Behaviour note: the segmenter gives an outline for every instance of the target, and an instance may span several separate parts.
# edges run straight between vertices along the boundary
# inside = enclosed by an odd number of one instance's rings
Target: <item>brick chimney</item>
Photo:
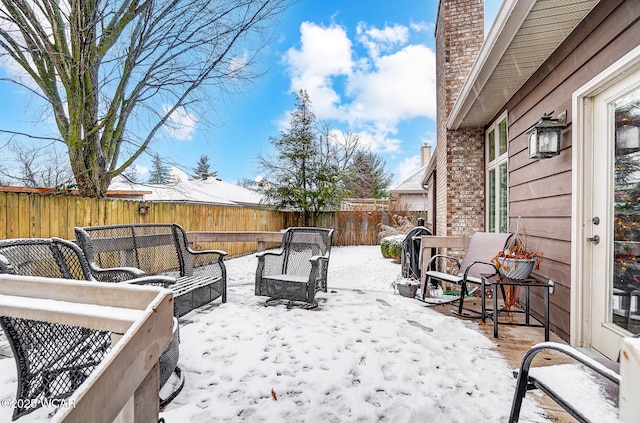
[[[435,215],[436,235],[468,235],[484,229],[484,136],[483,128],[464,128],[453,131],[446,129],[446,121],[477,56],[484,38],[484,0],[440,0],[436,25],[437,132],[436,160]]]
[[[422,146],[420,151],[421,155],[421,167],[422,167],[426,166],[429,162],[431,157],[432,147],[425,143]]]

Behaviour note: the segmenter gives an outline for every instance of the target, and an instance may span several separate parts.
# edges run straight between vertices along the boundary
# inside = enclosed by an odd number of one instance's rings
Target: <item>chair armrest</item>
[[[426,268],[425,271],[426,271],[430,270],[433,265],[436,261],[438,259],[444,259],[448,261],[453,261],[456,265],[459,270],[461,264],[459,260],[451,256],[449,256],[441,254],[437,254],[433,256],[432,256],[428,263]]]
[[[309,261],[313,263],[314,262],[319,262],[320,260],[324,260],[328,261],[329,259],[330,258],[326,255],[316,255],[309,258]]]
[[[195,256],[201,256],[210,255],[215,254],[213,255],[218,255],[218,261],[220,261],[229,254],[225,251],[221,250],[202,250],[200,251],[194,250],[187,246],[186,251],[188,253]]]
[[[89,267],[93,277],[102,282],[121,282],[145,276],[145,272],[137,268],[131,267],[101,268],[95,262],[89,261]]]
[[[176,279],[172,277],[159,275],[149,276],[138,277],[134,279],[122,281],[122,283],[141,285],[156,286],[165,288],[169,288],[176,283]]]
[[[256,257],[259,259],[266,256],[280,256],[284,254],[284,250],[282,249],[278,249],[276,250],[272,250],[260,252],[256,253]]]
[[[473,261],[465,268],[463,274],[464,280],[467,280],[468,274],[471,269],[474,265],[478,265],[478,264],[491,266],[494,270],[493,276],[494,275],[498,274],[498,269],[494,264],[490,262],[478,261]]]
[[[600,362],[589,356],[568,345],[554,342],[545,342],[534,345],[523,357],[518,374],[518,378],[523,377],[528,377],[529,370],[535,356],[539,353],[546,350],[554,350],[564,354],[572,358],[578,362],[588,367],[592,370],[614,383],[619,384],[621,379],[620,375]]]

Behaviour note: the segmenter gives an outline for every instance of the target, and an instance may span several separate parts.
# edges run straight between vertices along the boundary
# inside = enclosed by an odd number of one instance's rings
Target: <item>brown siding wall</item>
[[[552,330],[565,340],[569,339],[570,320],[571,228],[571,171],[572,151],[571,140],[572,122],[571,94],[640,43],[640,7],[637,0],[613,0],[599,3],[567,39],[507,104],[509,128],[509,204],[510,230],[515,230],[515,219],[521,215],[529,236],[529,242],[544,252],[544,258],[537,276],[556,281],[555,291],[551,298]],[[527,156],[527,138],[524,132],[529,128],[545,113],[553,112],[554,116],[565,110],[569,113],[567,119],[569,126],[563,133],[561,156],[545,160],[530,160]],[[541,297],[531,300],[535,307],[541,310]]]

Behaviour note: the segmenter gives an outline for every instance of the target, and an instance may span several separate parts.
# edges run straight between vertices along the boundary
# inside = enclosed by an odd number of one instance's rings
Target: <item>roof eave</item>
[[[446,122],[446,128],[454,130],[459,129],[463,123],[464,119],[473,106],[495,68],[500,61],[532,8],[537,0],[505,0],[502,5],[470,71],[469,76],[466,80]],[[513,93],[505,94],[505,103]]]
[[[446,127],[451,130],[473,127],[484,127],[503,110],[504,106],[514,95],[566,39],[600,0],[506,0],[502,5],[494,24],[484,42],[446,121]],[[553,32],[554,36],[543,37],[539,35]]]

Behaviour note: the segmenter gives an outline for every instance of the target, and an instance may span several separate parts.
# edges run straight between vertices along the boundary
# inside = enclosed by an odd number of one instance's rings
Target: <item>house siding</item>
[[[630,1],[617,0],[600,2],[575,29],[538,70],[508,102],[498,115],[507,109],[509,126],[509,206],[510,230],[515,231],[517,217],[521,215],[528,234],[529,246],[544,252],[544,259],[536,275],[543,279],[553,279],[555,283],[554,293],[551,297],[551,330],[565,340],[569,341],[570,331],[571,238],[572,219],[571,215],[572,193],[572,147],[571,142],[572,120],[571,99],[575,91],[638,45],[640,38],[640,4],[636,0]],[[559,114],[564,110],[568,112],[567,119],[568,127],[563,131],[562,150],[559,156],[546,160],[530,160],[527,153],[528,143],[525,132],[545,113]],[[533,292],[532,305],[535,310],[542,310],[542,299]]]

